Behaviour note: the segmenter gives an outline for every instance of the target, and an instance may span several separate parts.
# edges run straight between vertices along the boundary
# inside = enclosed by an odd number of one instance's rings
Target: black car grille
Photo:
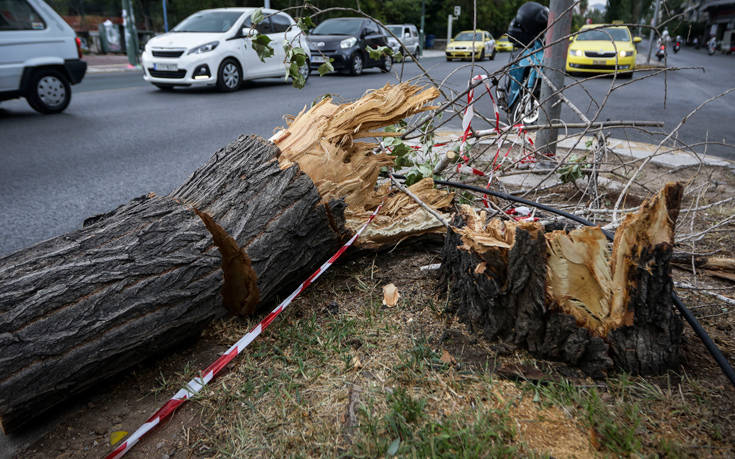
[[[186,70],[182,69],[175,71],[169,71],[155,70],[152,68],[148,68],[149,74],[153,77],[160,78],[181,79],[186,76]]]
[[[620,70],[629,70],[628,66],[603,65],[598,65],[576,64],[570,64],[570,67],[579,69],[598,70],[615,70],[616,68]]]
[[[334,49],[322,47],[320,48],[310,48],[310,50],[311,54],[315,54],[317,55],[321,53],[333,53],[337,50],[335,49]]]
[[[585,51],[585,55],[586,57],[597,58],[611,58],[616,56],[616,52],[601,52],[589,51]]]
[[[184,50],[153,50],[151,54],[155,57],[174,58],[180,57],[184,52]]]

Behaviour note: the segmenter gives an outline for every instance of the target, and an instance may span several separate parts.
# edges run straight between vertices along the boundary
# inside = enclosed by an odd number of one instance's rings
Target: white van
[[[163,90],[179,86],[216,85],[220,91],[235,91],[244,80],[268,77],[286,77],[287,67],[284,63],[285,59],[284,42],[289,42],[293,47],[301,46],[308,55],[309,49],[303,33],[288,14],[271,9],[260,9],[265,19],[252,29],[251,15],[258,9],[254,8],[220,8],[200,11],[188,17],[168,33],[155,37],[148,41],[141,59],[144,70],[144,79]],[[273,56],[261,61],[252,46],[252,38],[258,33],[267,35],[274,52]],[[309,79],[309,61],[299,70],[304,79]]]
[[[86,73],[87,63],[81,60],[81,44],[72,28],[51,8],[41,0],[0,0],[0,101],[24,96],[31,107],[40,113],[59,113],[67,107],[71,99],[71,85],[79,83]]]

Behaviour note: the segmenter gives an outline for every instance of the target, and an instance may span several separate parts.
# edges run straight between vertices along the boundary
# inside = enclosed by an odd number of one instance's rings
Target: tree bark
[[[446,239],[443,251],[442,280],[448,286],[450,309],[473,330],[491,340],[499,339],[527,349],[539,357],[560,360],[580,368],[593,377],[601,377],[611,370],[620,369],[636,374],[658,374],[679,364],[682,323],[672,306],[672,284],[670,264],[673,250],[673,230],[678,213],[683,186],[670,183],[656,196],[642,205],[638,213],[627,217],[618,230],[611,255],[600,227],[545,233],[540,224],[529,222],[503,222],[497,219],[487,222],[468,207],[463,207]]]
[[[337,248],[345,235],[343,215],[344,203],[334,200],[325,206],[311,179],[295,164],[282,168],[278,162],[279,149],[260,137],[242,137],[217,152],[178,189],[165,197],[143,196],[107,214],[88,219],[83,228],[0,259],[0,419],[3,432],[16,430],[51,408],[149,358],[178,346],[181,342],[196,337],[212,318],[226,314],[226,308],[240,314],[251,314],[258,305],[272,302],[277,294],[299,282]]]

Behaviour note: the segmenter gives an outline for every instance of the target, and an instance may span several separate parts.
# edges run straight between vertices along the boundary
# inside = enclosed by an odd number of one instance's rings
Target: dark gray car
[[[365,68],[378,67],[384,72],[388,72],[392,66],[392,58],[386,54],[377,60],[371,58],[366,47],[377,48],[381,46],[387,46],[387,38],[375,22],[361,18],[333,18],[323,22],[316,27],[307,38],[311,53],[310,65],[312,70],[316,69],[328,59],[333,59],[332,64],[334,69],[354,75],[360,75]]]

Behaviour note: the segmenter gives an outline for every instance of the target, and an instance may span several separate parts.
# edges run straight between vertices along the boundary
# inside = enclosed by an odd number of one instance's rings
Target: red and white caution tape
[[[200,377],[196,377],[189,381],[187,385],[180,390],[157,411],[124,442],[108,455],[106,459],[114,459],[122,457],[127,452],[147,433],[169,416],[181,405],[196,394],[220,372],[223,368],[246,348],[255,338],[259,336],[278,315],[301,293],[334,263],[356,240],[372,221],[381,209],[382,203],[376,209],[360,229],[330,258],[315,272],[308,278],[253,329],[239,340],[202,372]]]

